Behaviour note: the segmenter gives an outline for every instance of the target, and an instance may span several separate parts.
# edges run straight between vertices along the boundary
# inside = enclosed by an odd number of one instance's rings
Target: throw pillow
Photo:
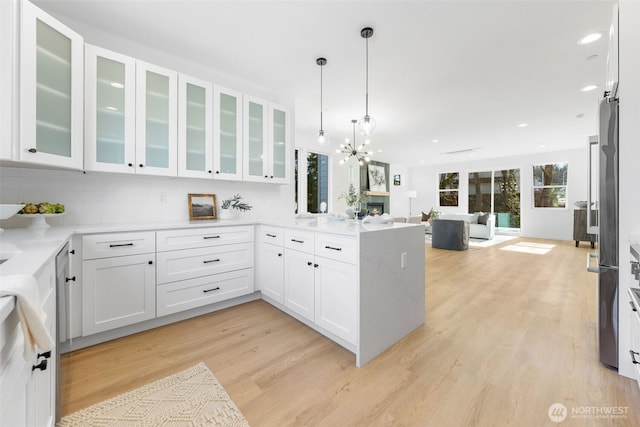
[[[469,223],[472,224],[477,224],[478,222],[479,217],[479,213],[474,213],[469,215]]]
[[[485,213],[487,214],[479,215],[478,220],[478,224],[481,224],[486,225],[489,217],[489,213]]]
[[[430,214],[425,214],[422,210],[422,216],[421,221],[429,221],[430,219]]]

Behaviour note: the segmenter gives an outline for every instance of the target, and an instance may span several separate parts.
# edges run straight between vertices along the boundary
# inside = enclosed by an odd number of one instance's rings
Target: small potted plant
[[[220,215],[220,219],[231,219],[234,217],[233,210],[237,210],[242,212],[251,210],[252,206],[242,201],[240,194],[236,194],[230,198],[222,200],[221,204]]]
[[[355,212],[356,216],[361,210],[362,204],[368,202],[368,197],[360,192],[356,192],[354,185],[350,184],[347,191],[340,194],[339,199],[344,199],[348,207],[346,213],[349,217],[353,217]]]

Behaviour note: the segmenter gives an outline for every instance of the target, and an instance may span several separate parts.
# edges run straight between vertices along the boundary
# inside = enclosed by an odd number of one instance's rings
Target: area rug
[[[139,388],[104,401],[64,417],[58,425],[63,427],[72,426],[82,427],[97,426],[127,426],[168,426],[217,426],[234,427],[249,426],[247,421],[211,372],[204,363],[200,363],[188,369]]]
[[[509,235],[495,235],[494,238],[489,240],[483,239],[469,238],[469,248],[482,248],[491,246],[506,242],[516,238],[519,236]],[[431,244],[431,234],[425,234],[425,242]]]

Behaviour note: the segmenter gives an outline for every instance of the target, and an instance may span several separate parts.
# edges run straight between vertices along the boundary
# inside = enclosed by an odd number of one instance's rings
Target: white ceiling
[[[329,62],[324,68],[324,128],[331,138],[332,148],[352,134],[351,119],[362,117],[365,109],[365,41],[359,34],[364,26],[373,26],[375,33],[369,41],[369,113],[379,122],[370,147],[380,151],[373,158],[410,165],[429,164],[530,153],[542,150],[560,150],[585,146],[588,135],[596,133],[596,106],[605,84],[607,34],[612,14],[612,0],[586,1],[562,0],[542,1],[336,1],[244,1],[34,0],[45,9],[202,64],[294,100],[296,139],[313,139],[319,128],[320,70],[314,59],[323,55]],[[577,45],[578,38],[595,31],[603,32],[604,38],[590,45]],[[454,155],[441,153],[480,147],[479,151]],[[592,83],[600,86],[594,92],[580,92],[580,88]]]

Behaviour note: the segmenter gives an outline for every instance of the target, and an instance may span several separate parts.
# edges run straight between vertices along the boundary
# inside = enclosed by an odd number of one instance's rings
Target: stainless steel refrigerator
[[[618,366],[618,259],[618,160],[619,154],[618,141],[618,99],[605,92],[605,97],[599,103],[599,125],[598,138],[590,138],[590,173],[589,182],[597,187],[596,201],[593,208],[597,210],[597,225],[588,224],[591,232],[597,231],[598,239],[598,251],[595,257],[598,261],[598,266],[589,270],[598,273],[598,349],[601,363],[616,370]],[[588,209],[592,209],[591,202],[592,192],[590,187]],[[591,213],[587,211],[587,218],[590,219]]]

